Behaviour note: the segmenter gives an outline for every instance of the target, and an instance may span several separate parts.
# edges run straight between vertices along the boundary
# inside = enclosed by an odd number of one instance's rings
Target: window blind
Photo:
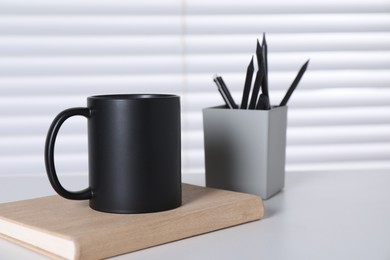
[[[97,0],[93,1],[1,0],[0,5],[0,175],[15,175],[44,174],[43,149],[46,132],[53,118],[62,110],[71,107],[86,106],[86,96],[110,93],[172,93],[181,95],[182,111],[182,156],[183,174],[204,172],[202,108],[223,104],[222,100],[212,80],[213,74],[217,73],[223,76],[236,101],[240,101],[247,66],[255,50],[256,39],[266,32],[269,53],[269,79],[271,103],[278,104],[303,63],[310,57],[309,68],[289,102],[287,142],[287,170],[354,169],[380,167],[390,167],[390,2],[382,0],[361,1],[335,0],[323,2],[303,0],[293,1],[219,1],[172,0],[152,1],[119,1]],[[56,149],[57,169],[60,175],[87,174],[87,144],[85,119],[76,117],[67,121],[59,134]]]

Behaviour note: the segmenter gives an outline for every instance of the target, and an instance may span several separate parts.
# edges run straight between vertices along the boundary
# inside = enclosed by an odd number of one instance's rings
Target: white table
[[[317,259],[373,259],[377,260],[390,259],[390,170],[377,171],[371,171],[309,172],[288,172],[286,178],[286,185],[284,191],[266,201],[265,205],[266,215],[262,220],[139,251],[114,258],[117,259],[234,259]],[[32,177],[0,177],[0,202],[6,202],[54,194],[45,175]],[[46,259],[46,258],[9,242],[0,239],[0,259]],[[67,187],[77,189],[86,185],[86,177],[63,177],[63,181]],[[183,175],[183,181],[192,184],[204,185],[204,175]]]

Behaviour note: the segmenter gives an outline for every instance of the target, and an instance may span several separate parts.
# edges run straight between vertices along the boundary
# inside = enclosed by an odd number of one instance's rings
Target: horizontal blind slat
[[[84,98],[92,94],[103,93],[118,93],[167,92],[172,92],[177,93],[181,91],[182,87],[183,75],[178,73],[169,74],[153,73],[153,75],[143,74],[121,75],[92,75],[77,76],[73,75],[67,76],[50,76],[44,75],[40,76],[8,77],[0,77],[0,85],[3,97],[20,97],[21,94],[29,97],[33,99],[38,97],[41,98],[47,98],[47,96],[57,97],[59,94],[62,98],[64,95],[73,96],[83,96]]]
[[[255,33],[260,34],[265,31],[270,34],[275,33],[307,33],[312,32],[316,33],[323,32],[357,32],[364,31],[368,32],[372,31],[374,32],[381,31],[388,32],[390,28],[390,18],[387,13],[365,14],[349,14],[345,13],[341,14],[289,14],[273,15],[271,14],[257,15],[190,15],[186,16],[186,33],[191,34],[224,34],[228,33],[234,35]]]
[[[20,155],[18,156],[0,157],[1,174],[9,174],[16,175],[23,174],[45,174],[45,168],[43,160],[43,153],[32,156],[26,156]],[[76,154],[74,153],[70,155],[56,155],[55,162],[56,160],[56,169],[58,173],[62,176],[71,174],[73,172],[81,172],[88,173],[88,159],[87,154]]]
[[[24,76],[47,75],[91,75],[95,74],[99,75],[104,74],[133,74],[174,73],[180,73],[182,70],[181,66],[182,62],[180,55],[156,55],[152,56],[129,56],[117,57],[113,56],[109,57],[81,57],[77,56],[71,57],[43,57],[33,58],[9,57],[0,59],[0,76]]]
[[[353,51],[345,52],[295,52],[277,53],[269,52],[268,57],[268,62],[269,70],[273,72],[278,71],[292,70],[297,71],[310,58],[309,70],[359,70],[390,69],[390,51],[363,51],[357,52]],[[221,73],[245,71],[250,59],[251,55],[233,54],[215,54],[211,55],[203,54],[189,55],[186,58],[186,68],[189,73],[202,73],[206,71],[213,71]]]
[[[112,36],[108,38],[101,36],[77,36],[73,35],[67,36],[0,36],[0,55],[9,56],[32,56],[37,55],[41,56],[50,55],[58,56],[63,55],[78,55],[82,56],[95,55],[137,55],[141,54],[146,55],[151,55],[159,53],[176,53],[181,48],[177,46],[180,39],[174,35],[152,35],[144,36],[140,35],[126,36]],[[360,32],[358,33],[321,33],[299,34],[267,34],[267,40],[270,52],[287,52],[342,51],[369,51],[390,50],[390,32],[384,32],[380,33],[374,32],[368,33]],[[200,54],[237,53],[243,53],[248,54],[253,52],[255,45],[255,39],[261,36],[257,34],[250,35],[240,35],[240,37],[235,37],[231,35],[190,35],[186,36],[186,53],[191,54],[202,53]],[[154,48],[157,42],[159,48]],[[286,46],[286,42],[290,43]]]
[[[183,74],[161,74],[155,73],[152,78],[148,75],[104,75],[82,76],[48,76],[0,77],[0,84],[3,96],[18,96],[22,93],[31,97],[42,96],[48,96],[57,94],[66,95],[73,95],[77,92],[80,95],[86,96],[92,93],[110,90],[114,92],[139,91],[153,89],[159,90],[163,88],[166,91],[176,91],[181,88],[183,78]],[[304,79],[300,82],[298,91],[321,89],[342,89],[352,88],[356,91],[367,86],[371,86],[377,88],[387,88],[390,84],[390,73],[386,70],[373,70],[369,71],[361,70],[335,71],[312,71],[304,75]],[[208,92],[213,95],[215,92],[215,87],[212,81],[212,73],[202,73],[200,74],[190,74],[186,76],[187,80],[187,93],[191,93],[204,92]],[[291,83],[292,79],[296,76],[296,71],[284,71],[280,72],[270,73],[269,78],[270,90],[284,92]],[[242,91],[245,74],[239,73],[225,73],[222,75],[230,90],[239,92]]]
[[[20,57],[33,56],[54,56],[59,57],[68,55],[81,57],[86,56],[107,56],[116,55],[125,56],[132,55],[137,56],[144,55],[148,56],[166,54],[179,54],[182,50],[180,37],[176,35],[151,35],[145,36],[141,35],[127,36],[112,36],[108,38],[100,36],[21,36],[0,36],[0,55],[4,57],[15,56]]]
[[[165,73],[182,72],[181,66],[183,61],[180,54],[174,55],[161,55],[146,56],[142,55],[138,56],[106,56],[84,57],[76,56],[44,57],[5,57],[0,60],[0,76],[47,75],[72,75],[95,74],[152,73]],[[310,58],[310,63],[309,70],[369,70],[380,69],[378,70],[390,69],[390,51],[377,52],[373,51],[371,52],[318,52],[314,53],[310,52],[296,53],[269,53],[269,70],[274,72],[277,71],[298,71],[305,61]],[[229,55],[188,55],[185,60],[187,73],[201,73],[213,71],[222,73],[242,71],[247,65],[247,55]]]
[[[7,138],[0,138],[0,147],[3,147],[0,151],[0,157],[4,156],[9,157],[13,156],[17,157],[19,156],[36,155],[37,153],[41,153],[43,157],[43,152],[45,141],[45,135],[39,136],[21,136],[11,136]],[[60,133],[57,138],[55,152],[56,155],[67,154],[83,154],[87,153],[87,132],[85,131],[84,135],[76,135],[66,134]]]
[[[270,15],[239,15],[215,16],[186,16],[186,33],[191,34],[222,34],[226,33],[235,34],[261,33],[265,31],[271,33],[287,33],[330,32],[389,31],[390,27],[390,19],[388,15],[384,13],[378,13],[376,14],[300,14]],[[158,23],[149,16],[75,16],[67,16],[63,17],[59,16],[23,16],[14,15],[0,17],[0,34],[9,35],[36,35],[55,34],[90,35],[99,34],[104,35],[127,34],[181,34],[180,16],[162,16]],[[289,20],[288,24],[285,20]]]
[[[316,2],[305,0],[299,0],[292,2],[280,0],[271,2],[248,0],[238,2],[233,0],[215,0],[211,2],[206,0],[190,0],[186,1],[187,13],[192,14],[211,14],[215,15],[228,14],[256,14],[279,13],[338,13],[383,12],[385,6],[389,11],[389,3],[385,0],[363,1],[356,1],[350,0],[336,1]],[[32,14],[49,15],[56,14],[60,15],[69,14],[126,14],[130,15],[145,14],[168,14],[180,12],[180,8],[182,4],[180,0],[159,0],[139,2],[135,1],[105,0],[83,1],[72,0],[57,2],[59,1],[37,0],[33,2],[26,0],[3,0],[2,4],[4,8],[0,9],[0,14]]]
[[[268,52],[298,52],[345,51],[390,50],[390,32],[372,32],[328,33],[317,33],[277,33],[267,34]],[[243,53],[248,54],[254,52],[257,38],[262,38],[261,34],[258,31],[257,33],[237,36],[229,34],[205,35],[187,35],[186,40],[187,46],[186,51],[190,54],[209,54],[211,55],[221,53]]]
[[[4,137],[13,136],[45,136],[53,119],[60,111],[53,111],[52,116],[36,116],[0,117],[0,135]],[[72,124],[72,128],[69,128],[66,132],[63,130],[61,130],[67,134],[76,134],[81,133],[85,131],[84,123],[72,123],[79,119],[75,116],[72,121],[68,120],[67,123]],[[79,120],[85,120],[84,118]]]
[[[288,1],[280,0],[268,1],[246,0],[237,1],[233,0],[215,0],[211,1],[205,0],[187,0],[188,5],[187,9],[189,14],[210,15],[243,14],[255,14],[259,15],[273,13],[283,14],[300,13],[298,14],[307,13],[361,13],[390,11],[390,6],[389,2],[385,0],[363,1],[346,0],[340,1],[335,0],[329,1],[316,1],[304,0]]]
[[[0,34],[3,35],[115,35],[122,34],[149,35],[156,34],[158,35],[173,34],[177,35],[181,33],[180,16],[176,15],[166,15],[162,16],[157,19],[150,15],[128,16],[112,16],[108,15],[86,16],[71,15],[61,16],[42,16],[4,15],[0,17]]]
[[[156,15],[177,14],[181,12],[181,0],[150,0],[141,2],[137,1],[107,0],[87,0],[79,1],[75,0],[61,1],[35,0],[34,1],[18,0],[1,0],[2,8],[0,8],[0,14],[14,14],[37,15],[85,15],[102,15],[106,14],[119,15],[139,15],[141,14]]]

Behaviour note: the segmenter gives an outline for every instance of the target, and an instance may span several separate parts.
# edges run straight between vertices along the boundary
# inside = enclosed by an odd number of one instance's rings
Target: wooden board
[[[262,201],[259,197],[247,194],[183,184],[183,205],[176,209],[157,213],[139,214],[114,214],[98,212],[89,208],[88,201],[73,201],[64,199],[56,195],[34,199],[0,204],[0,236],[11,241],[25,246],[30,249],[53,257],[71,259],[100,259],[126,253],[228,227],[260,219],[264,216],[264,209]]]

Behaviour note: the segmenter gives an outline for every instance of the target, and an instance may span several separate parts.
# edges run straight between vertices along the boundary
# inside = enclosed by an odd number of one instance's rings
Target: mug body
[[[88,98],[87,105],[91,112],[88,122],[89,178],[90,187],[92,195],[90,199],[90,207],[99,211],[117,213],[139,213],[154,212],[172,209],[181,205],[181,146],[180,97],[173,95],[163,95],[136,94],[132,95],[115,95],[93,96]]]

